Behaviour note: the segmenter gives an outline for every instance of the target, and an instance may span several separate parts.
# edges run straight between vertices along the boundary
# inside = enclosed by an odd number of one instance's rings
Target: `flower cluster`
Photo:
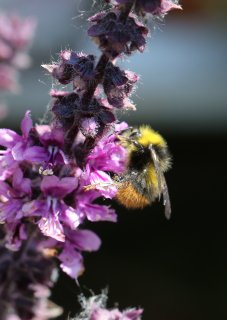
[[[97,190],[84,191],[84,186],[94,183],[111,183],[109,172],[116,173],[123,172],[125,151],[116,141],[115,135],[111,133],[100,140],[87,158],[86,167],[82,170],[76,165],[75,160],[67,157],[63,150],[64,134],[61,128],[52,127],[48,125],[33,125],[28,111],[21,123],[22,136],[9,129],[0,129],[0,144],[6,149],[1,151],[0,164],[1,193],[0,202],[0,223],[4,224],[6,232],[5,242],[8,248],[15,251],[19,250],[23,241],[28,238],[27,223],[31,222],[36,224],[44,236],[52,240],[46,244],[47,248],[54,248],[58,250],[56,256],[61,262],[62,269],[73,278],[77,278],[83,271],[81,251],[90,251],[97,250],[101,244],[99,239],[92,231],[77,229],[86,219],[93,221],[106,220],[116,222],[116,216],[115,211],[107,206],[95,204],[94,201],[99,197],[113,198],[117,190],[114,186]],[[122,123],[115,131],[125,127]]]
[[[17,70],[22,69],[28,67],[30,61],[29,56],[25,53],[33,37],[36,24],[34,20],[30,18],[23,19],[16,15],[8,15],[0,12],[0,90],[14,91],[18,90],[17,75]]]
[[[52,90],[50,108],[51,120],[45,125],[33,125],[29,110],[25,115],[21,124],[21,135],[9,129],[0,129],[0,213],[2,256],[0,268],[7,275],[7,268],[13,273],[20,274],[23,281],[19,283],[12,277],[17,286],[7,286],[11,276],[1,279],[4,290],[0,293],[2,308],[6,315],[4,320],[15,319],[46,319],[57,313],[55,306],[52,314],[47,309],[47,298],[52,281],[48,282],[54,267],[50,262],[54,259],[60,263],[61,269],[75,280],[84,271],[82,251],[97,251],[101,243],[100,238],[93,232],[82,227],[87,222],[108,221],[117,222],[116,212],[108,206],[95,202],[100,198],[113,199],[118,191],[113,177],[124,172],[127,161],[127,152],[120,143],[118,137],[127,127],[127,123],[118,123],[115,110],[136,109],[129,99],[139,78],[134,72],[121,70],[116,64],[117,58],[137,50],[144,51],[148,30],[131,11],[157,14],[166,12],[170,9],[180,7],[167,0],[153,1],[110,1],[110,10],[99,13],[89,19],[91,26],[87,32],[98,44],[102,52],[100,59],[92,55],[65,50],[60,53],[59,62],[43,65],[59,85],[65,85],[62,90]],[[12,54],[8,56],[5,48],[5,57],[8,62],[7,67],[11,67],[17,56],[17,49],[24,49],[33,29],[31,20],[24,24],[14,17],[11,27],[3,36],[0,32],[0,45],[11,50]],[[112,319],[139,320],[142,310],[129,310],[122,313],[117,309],[107,311],[99,298],[89,301],[89,314],[82,319],[91,320]],[[15,34],[12,38],[12,29],[17,26]],[[44,267],[43,279],[40,273]],[[0,73],[2,58],[0,55]],[[17,306],[22,305],[22,310]]]
[[[118,319],[127,320],[140,320],[142,315],[143,311],[142,309],[137,309],[133,308],[127,309],[122,312],[118,309],[117,308],[111,309],[107,309],[106,304],[107,300],[107,296],[105,292],[103,292],[99,295],[89,297],[91,298],[86,299],[83,295],[79,297],[79,300],[82,307],[82,310],[80,314],[79,314],[74,318],[71,320],[83,320],[81,319],[90,320],[120,320]]]

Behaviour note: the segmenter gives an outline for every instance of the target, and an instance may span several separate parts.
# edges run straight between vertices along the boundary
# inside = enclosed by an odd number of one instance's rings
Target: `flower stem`
[[[82,98],[82,106],[83,110],[88,110],[90,102],[98,85],[102,80],[104,75],[105,69],[109,61],[109,59],[106,54],[103,53],[100,58],[95,70],[95,76],[88,89]]]

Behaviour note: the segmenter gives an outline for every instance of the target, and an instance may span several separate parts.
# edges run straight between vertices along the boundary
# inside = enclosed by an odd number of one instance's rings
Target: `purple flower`
[[[103,220],[116,222],[117,217],[113,209],[103,205],[94,204],[93,201],[101,196],[107,198],[113,198],[116,194],[117,188],[109,173],[120,173],[124,171],[126,159],[126,150],[116,142],[116,133],[119,132],[128,126],[124,123],[113,126],[114,134],[109,134],[98,141],[96,145],[87,158],[87,165],[80,178],[80,189],[77,190],[76,207],[78,213],[81,219],[86,218],[91,221],[98,221]],[[84,187],[91,185],[91,190],[84,192]]]
[[[101,240],[99,238],[96,234],[89,230],[79,230],[81,229],[72,230],[66,226],[65,231],[65,242],[59,242],[53,239],[48,239],[44,241],[39,243],[39,250],[45,254],[45,252],[48,256],[48,252],[52,253],[52,249],[57,249],[61,252],[59,253],[61,254],[55,255],[60,261],[62,270],[75,280],[83,273],[84,269],[83,258],[81,254],[82,251],[87,251],[89,252],[98,250],[101,244]]]
[[[27,233],[24,225],[17,221],[13,221],[15,222],[8,223],[5,225],[6,235],[5,240],[6,244],[5,247],[12,251],[18,251],[21,247],[23,241],[27,239]]]
[[[20,168],[17,168],[13,175],[12,180],[12,188],[7,182],[1,182],[0,187],[0,223],[4,223],[6,222],[11,223],[16,221],[14,220],[20,220],[22,216],[21,210],[23,205],[30,199],[31,195],[31,180],[23,177],[23,174]]]
[[[111,190],[111,185],[112,181],[109,180],[107,184],[108,190],[109,191],[105,190],[105,187],[97,187],[97,191],[87,191],[86,193],[82,190],[81,189],[81,193],[78,193],[77,198],[77,204],[76,209],[79,216],[82,221],[86,218],[91,222],[104,221],[116,222],[117,220],[117,216],[114,210],[109,207],[109,206],[94,204],[93,201],[100,197],[103,193],[107,197],[113,197],[116,193],[116,188],[114,185]],[[102,183],[105,181],[101,180],[98,180],[98,183]]]
[[[59,167],[59,165],[66,165],[69,163],[67,158],[64,152],[63,153],[64,143],[64,133],[62,129],[49,126],[50,125],[36,125],[35,129],[38,136],[40,142],[46,150],[47,154],[48,152],[48,156],[46,159],[39,168],[39,172],[44,175],[50,175],[54,174],[55,168]]]
[[[75,279],[76,278],[83,273],[84,269],[82,255],[79,253],[82,251],[97,251],[102,243],[96,234],[89,230],[77,230],[73,231],[68,229],[66,233],[66,241],[63,250],[58,258],[61,262],[61,269],[65,272],[71,277]]]
[[[115,9],[107,13],[103,12],[99,13],[91,17],[89,20],[93,25],[88,29],[88,35],[92,37],[98,43],[100,48],[110,59],[114,59],[119,55],[124,53],[127,54],[131,54],[135,50],[143,51],[146,43],[145,38],[148,34],[148,30],[143,24],[139,22],[133,14],[130,14],[126,20],[127,21],[121,21],[120,10]]]
[[[80,223],[79,217],[77,213],[73,207],[69,206],[62,200],[74,190],[76,189],[78,182],[75,177],[67,177],[60,180],[57,176],[51,175],[53,176],[44,176],[40,186],[42,193],[45,198],[43,199],[34,200],[23,207],[23,211],[25,216],[36,216],[41,217],[38,223],[39,227],[41,231],[44,235],[55,239],[63,242],[65,241],[64,226],[68,226],[73,229],[76,229]]]
[[[43,148],[39,146],[34,146],[32,140],[30,136],[30,132],[32,128],[32,121],[30,117],[30,112],[28,111],[25,115],[22,121],[21,126],[22,136],[20,136],[12,130],[8,129],[0,129],[0,144],[7,149],[2,151],[1,150],[0,165],[0,180],[4,180],[12,175],[19,165],[23,161],[36,164],[41,163],[47,160],[48,156],[47,151]]]
[[[1,13],[0,16],[0,36],[2,40],[11,45],[12,48],[15,48],[20,50],[24,50],[29,44],[33,37],[34,31],[36,24],[34,20],[35,19],[29,18],[23,19],[16,15],[8,15]]]
[[[65,246],[62,252],[58,257],[61,262],[60,266],[64,272],[70,276],[71,278],[76,279],[82,274],[84,270],[83,263],[83,259],[81,254],[77,251],[69,244]]]
[[[113,128],[113,134],[109,134],[98,141],[95,147],[91,152],[87,159],[87,163],[91,169],[91,171],[99,170],[116,173],[121,173],[125,170],[126,160],[126,151],[120,144],[116,142],[116,134],[122,130],[127,128],[127,123],[122,123],[120,124],[116,124]]]

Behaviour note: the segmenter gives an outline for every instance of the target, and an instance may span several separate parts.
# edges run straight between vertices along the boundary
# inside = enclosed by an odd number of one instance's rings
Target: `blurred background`
[[[53,294],[53,299],[59,304],[65,307],[64,319],[78,311],[77,294],[81,292],[89,293],[90,289],[97,293],[108,285],[109,291],[109,307],[119,302],[119,307],[138,306],[145,308],[143,320],[190,320],[227,319],[227,212],[226,207],[227,189],[226,161],[227,131],[227,44],[226,40],[227,22],[227,1],[182,0],[183,11],[173,12],[165,19],[165,23],[159,22],[152,23],[153,30],[146,50],[142,57],[139,53],[121,62],[124,67],[137,72],[141,77],[138,87],[133,99],[137,106],[138,111],[119,114],[119,118],[131,124],[148,123],[155,129],[162,133],[168,142],[173,158],[173,168],[166,176],[170,193],[173,213],[170,221],[165,220],[163,207],[158,203],[142,211],[127,211],[114,204],[119,216],[119,224],[101,223],[89,226],[99,234],[103,241],[101,251],[85,256],[86,271],[79,281],[79,286],[62,274]],[[86,36],[87,18],[102,8],[102,1],[68,0],[47,0],[43,1],[27,0],[0,0],[0,10],[16,12],[23,16],[34,16],[37,20],[37,29],[30,53],[33,62],[30,69],[20,72],[21,91],[15,95],[1,94],[0,99],[8,105],[6,117],[0,120],[1,127],[17,128],[26,109],[32,110],[33,118],[37,121],[42,117],[49,103],[49,91],[52,86],[52,82],[40,65],[57,59],[56,53],[65,48],[88,53],[99,54],[95,46]]]

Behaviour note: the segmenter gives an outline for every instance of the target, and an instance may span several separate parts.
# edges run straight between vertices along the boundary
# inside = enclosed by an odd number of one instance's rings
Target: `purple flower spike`
[[[148,30],[143,24],[139,22],[133,14],[130,14],[126,21],[126,22],[121,21],[120,15],[120,11],[116,9],[110,12],[106,13],[105,12],[97,14],[88,20],[93,24],[88,31],[88,35],[92,37],[98,43],[101,50],[111,59],[115,59],[119,55],[124,53],[127,54],[131,54],[135,50],[143,51],[146,43],[145,38],[148,34]]]
[[[92,230],[82,229],[83,224],[102,221],[117,222],[117,214],[110,205],[104,205],[100,200],[117,198],[126,185],[131,167],[130,151],[139,148],[131,135],[125,135],[128,125],[117,121],[118,109],[136,109],[130,99],[138,79],[137,75],[130,71],[120,69],[117,65],[117,58],[132,54],[136,50],[142,52],[145,47],[148,30],[139,20],[138,15],[163,15],[172,9],[181,9],[176,0],[116,0],[105,0],[110,4],[105,12],[100,12],[89,19],[91,24],[88,33],[99,46],[102,52],[98,60],[95,56],[64,49],[60,54],[58,62],[43,66],[55,80],[58,89],[51,89],[50,121],[44,125],[33,125],[29,110],[25,115],[21,123],[21,135],[9,129],[0,129],[0,218],[0,300],[1,320],[46,320],[60,315],[62,310],[49,301],[50,289],[56,276],[54,261],[58,262],[62,270],[75,280],[84,272],[83,252],[99,251],[101,239]],[[28,20],[24,23],[15,17],[11,17],[9,25],[6,17],[0,15],[0,89],[17,89],[16,76],[16,69],[25,66],[27,57],[24,51],[32,35],[34,25]],[[123,311],[106,308],[107,295],[103,294],[87,299],[81,298],[84,309],[74,320],[140,320],[142,309],[130,309]],[[59,89],[60,83],[65,86]]]

